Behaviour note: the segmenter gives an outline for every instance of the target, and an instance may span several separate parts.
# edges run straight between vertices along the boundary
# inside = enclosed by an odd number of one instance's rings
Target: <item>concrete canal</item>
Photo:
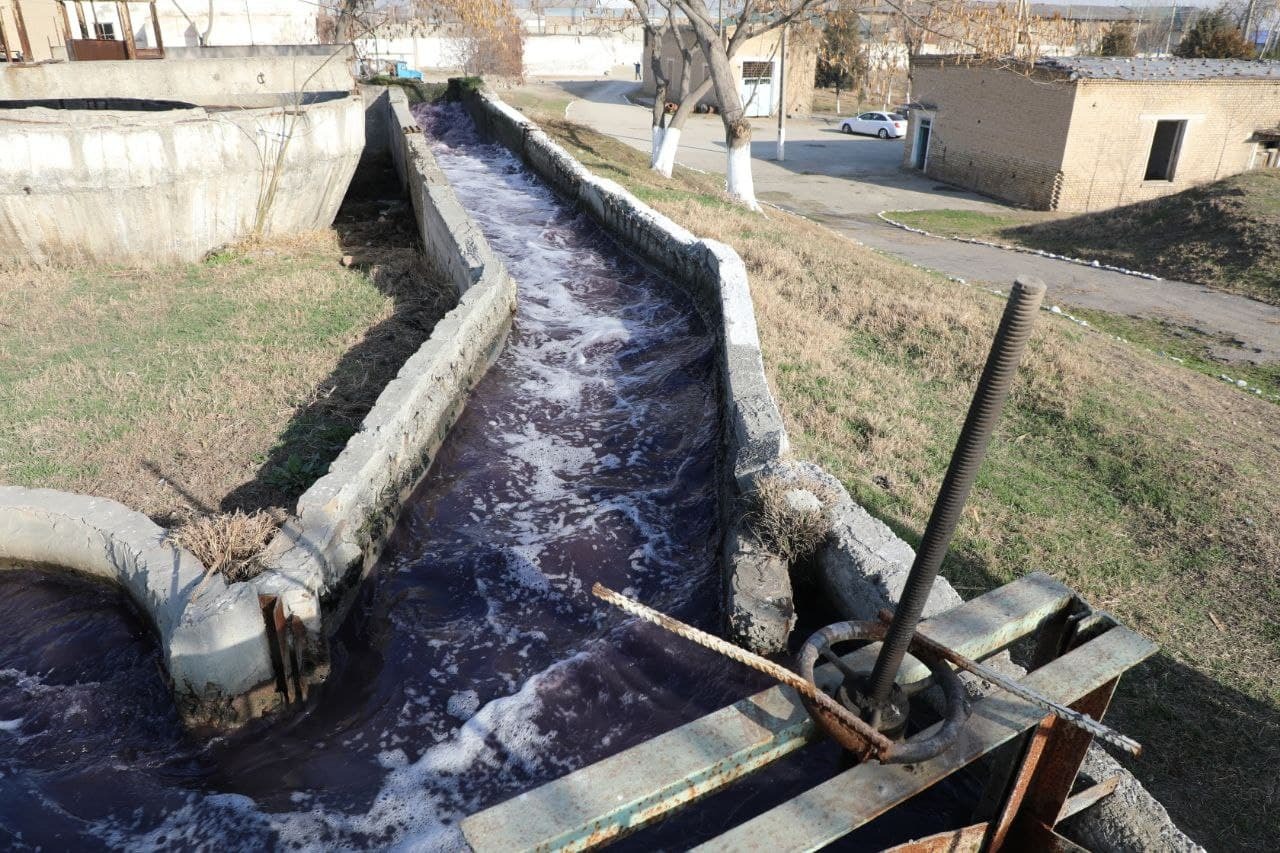
[[[444,172],[519,285],[519,308],[511,338],[410,500],[378,566],[334,644],[334,672],[311,711],[204,743],[186,737],[173,710],[154,645],[120,593],[110,586],[35,567],[0,573],[0,846],[7,849],[336,848],[456,849],[465,846],[456,823],[463,817],[766,687],[757,676],[600,606],[587,592],[597,580],[693,623],[716,631],[721,586],[715,468],[718,428],[712,339],[688,300],[535,180],[502,147],[482,143],[460,107],[426,107],[418,113]],[[640,849],[680,849],[840,769],[839,753],[820,745],[663,826],[622,843]],[[912,831],[930,828],[917,817],[906,817]]]

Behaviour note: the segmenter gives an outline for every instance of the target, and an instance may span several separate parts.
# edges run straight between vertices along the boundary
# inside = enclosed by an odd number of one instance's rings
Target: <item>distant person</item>
[[[641,70],[641,63],[639,62],[634,63],[635,79],[638,81],[642,79]]]

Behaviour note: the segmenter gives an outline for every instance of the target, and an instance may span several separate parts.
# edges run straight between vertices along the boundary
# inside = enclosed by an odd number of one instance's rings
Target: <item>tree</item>
[[[760,210],[755,197],[751,167],[751,125],[747,118],[730,60],[744,42],[763,33],[788,24],[809,9],[818,0],[744,0],[738,11],[738,24],[726,43],[717,31],[716,20],[708,11],[705,0],[674,0],[675,5],[689,20],[708,66],[712,86],[715,91],[725,135],[727,164],[726,173],[726,190],[730,196],[752,210]]]
[[[701,54],[695,32],[689,27],[676,27],[671,30],[681,58],[679,91],[677,95],[677,108],[669,119],[653,164],[653,169],[666,177],[671,177],[683,129],[688,119],[702,99],[711,90],[712,80],[710,76],[705,77],[697,86],[690,86],[695,57]]]
[[[1136,44],[1133,30],[1127,23],[1115,22],[1103,35],[1099,43],[1098,54],[1102,56],[1127,57],[1136,56]]]
[[[645,59],[655,80],[655,93],[651,113],[651,167],[657,168],[660,149],[667,129],[666,108],[671,82],[662,63],[662,50],[666,35],[675,30],[670,7],[661,0],[657,0],[658,9],[654,9],[647,0],[631,0],[644,32],[646,54]]]
[[[1175,56],[1186,58],[1251,59],[1255,55],[1254,46],[1250,44],[1241,31],[1230,19],[1224,9],[1220,8],[1211,12],[1201,14],[1173,51]]]
[[[822,38],[820,43],[817,70],[817,84],[825,88],[834,87],[836,92],[835,112],[840,113],[840,94],[842,89],[848,89],[860,84],[867,76],[868,64],[861,37],[862,21],[860,15],[848,5],[843,2],[827,12]]]

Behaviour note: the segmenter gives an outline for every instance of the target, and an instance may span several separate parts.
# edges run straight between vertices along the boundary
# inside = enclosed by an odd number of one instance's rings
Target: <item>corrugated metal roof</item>
[[[1094,57],[1047,57],[1037,61],[1037,67],[1069,75],[1073,79],[1128,80],[1141,81],[1235,79],[1280,79],[1280,61],[1208,59]]]

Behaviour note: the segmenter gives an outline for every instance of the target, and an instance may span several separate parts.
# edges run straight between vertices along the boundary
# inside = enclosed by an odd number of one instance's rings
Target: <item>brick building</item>
[[[1105,209],[1158,197],[1255,168],[1277,166],[1280,155],[1280,62],[1228,60],[1062,57],[1040,60],[1030,72],[994,63],[968,63],[956,57],[913,57],[913,99],[924,107],[912,113],[903,164],[945,181],[1036,209],[1082,212]]]

